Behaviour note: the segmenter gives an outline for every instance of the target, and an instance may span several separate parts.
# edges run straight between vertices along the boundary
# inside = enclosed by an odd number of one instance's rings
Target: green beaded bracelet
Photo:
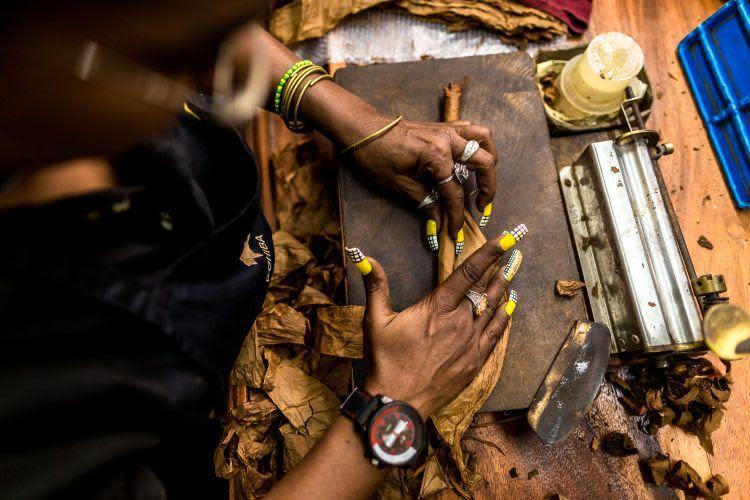
[[[309,60],[303,60],[299,61],[290,67],[284,74],[280,80],[275,92],[274,101],[274,108],[277,114],[280,112],[281,98],[282,93],[286,83],[292,75],[302,68],[314,64]]]

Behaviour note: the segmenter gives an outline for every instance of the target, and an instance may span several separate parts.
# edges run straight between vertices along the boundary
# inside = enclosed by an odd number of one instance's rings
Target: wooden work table
[[[728,285],[730,300],[750,311],[750,212],[739,212],[733,204],[676,55],[677,44],[691,30],[723,4],[717,0],[670,2],[651,0],[595,0],[590,27],[583,40],[608,31],[620,31],[632,35],[642,47],[656,98],[648,126],[661,132],[663,140],[674,142],[676,153],[659,161],[661,169],[698,275],[708,273],[724,274]],[[505,455],[485,445],[469,441],[466,446],[477,453],[481,470],[490,485],[478,494],[481,499],[512,496],[538,498],[555,492],[570,498],[587,498],[625,498],[674,497],[672,490],[643,485],[637,467],[638,457],[606,458],[604,462],[586,447],[594,434],[611,430],[626,431],[635,438],[642,457],[650,456],[658,448],[690,463],[702,474],[721,473],[730,483],[730,498],[750,498],[750,436],[747,425],[747,416],[750,409],[750,361],[740,361],[733,365],[733,391],[722,425],[713,435],[715,451],[714,456],[706,455],[694,437],[668,427],[661,430],[656,441],[646,438],[633,424],[634,420],[619,409],[610,386],[604,388],[585,423],[555,449],[543,449],[521,421],[515,424],[489,425],[471,430],[475,437],[493,442],[506,451]],[[696,241],[703,234],[715,245],[713,251],[700,247]],[[491,414],[478,417],[479,425],[493,421]],[[540,472],[534,479],[527,479],[527,472],[535,469]],[[512,479],[508,473],[515,466],[520,477]],[[600,480],[608,475],[611,481],[604,485]]]
[[[686,460],[702,474],[720,473],[729,481],[731,491],[728,498],[750,498],[750,437],[746,424],[750,403],[750,361],[741,361],[733,365],[733,391],[721,427],[713,435],[715,454],[707,456],[694,437],[668,426],[659,431],[657,438],[648,437],[637,429],[635,419],[626,415],[608,384],[604,386],[585,422],[565,441],[551,448],[544,448],[523,420],[498,424],[496,414],[482,414],[468,434],[476,439],[466,440],[466,447],[477,454],[479,469],[488,482],[488,487],[477,492],[477,498],[539,498],[555,493],[571,498],[676,498],[675,490],[644,485],[637,465],[638,457],[613,458],[588,448],[592,437],[610,431],[626,432],[635,439],[642,459],[661,451]],[[675,143],[675,153],[660,160],[660,166],[697,273],[725,274],[731,302],[750,310],[750,211],[740,212],[734,206],[678,61],[675,48],[683,37],[723,4],[718,0],[665,1],[653,0],[595,0],[590,27],[583,40],[608,31],[620,31],[632,35],[643,48],[649,77],[654,88],[655,102],[647,126],[660,132],[663,140]],[[274,117],[270,128],[272,137],[259,140],[257,124],[254,140],[263,168],[267,169],[267,153],[261,153],[257,147],[277,146],[289,138]],[[715,245],[713,251],[700,247],[696,241],[703,234]],[[518,478],[510,478],[509,470],[516,467]],[[527,473],[536,469],[539,474],[528,480]],[[491,441],[504,452],[481,443]],[[261,128],[268,127],[267,117],[263,117]]]
[[[586,38],[608,31],[621,31],[633,35],[643,48],[650,78],[657,97],[648,126],[661,132],[663,138],[674,143],[676,153],[662,159],[659,163],[689,250],[698,275],[708,273],[724,274],[728,285],[728,294],[732,302],[750,310],[750,211],[739,211],[734,206],[702,122],[689,90],[676,53],[677,45],[684,36],[724,3],[717,0],[666,1],[650,0],[594,0],[593,16]],[[731,490],[729,498],[750,498],[750,432],[747,415],[750,410],[750,360],[736,362],[733,367],[733,391],[722,425],[713,435],[715,454],[708,459],[713,472],[722,474],[728,479]],[[712,251],[697,245],[697,239],[703,234],[715,245]]]

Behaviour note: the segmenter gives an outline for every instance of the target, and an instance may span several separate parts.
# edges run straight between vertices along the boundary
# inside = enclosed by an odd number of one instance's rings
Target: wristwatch
[[[355,388],[340,407],[341,413],[353,421],[357,430],[364,439],[366,455],[375,466],[382,467],[386,465],[399,467],[411,464],[420,455],[425,443],[424,427],[421,416],[411,405],[401,401],[395,401],[383,395],[373,396],[363,389]]]

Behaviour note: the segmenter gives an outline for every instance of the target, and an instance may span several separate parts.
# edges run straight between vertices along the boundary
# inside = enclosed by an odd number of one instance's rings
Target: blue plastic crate
[[[710,17],[686,36],[678,46],[679,58],[716,154],[723,169],[732,197],[739,208],[750,209],[750,5],[747,0],[730,0]]]

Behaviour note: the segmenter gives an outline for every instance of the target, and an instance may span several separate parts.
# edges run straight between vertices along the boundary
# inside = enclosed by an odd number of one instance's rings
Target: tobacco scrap
[[[516,467],[512,467],[509,471],[509,476],[514,479],[518,477],[519,475]]]
[[[555,73],[551,73],[544,76],[539,80],[540,85],[541,83],[543,97],[544,101],[550,106],[554,106],[554,103],[558,101],[559,97],[559,91],[555,83],[558,75],[555,71]]]
[[[720,425],[725,408],[724,404],[729,400],[731,393],[731,365],[725,362],[726,372],[722,373],[706,357],[691,357],[683,355],[672,357],[666,367],[659,367],[652,365],[635,366],[608,373],[607,378],[617,388],[620,401],[629,413],[640,417],[639,426],[644,432],[653,435],[663,426],[674,425],[697,436],[703,448],[709,453],[713,453],[711,435]]]
[[[604,435],[601,439],[601,449],[607,454],[618,457],[623,457],[632,455],[636,455],[638,451],[632,439],[628,435],[618,432],[611,432]]]
[[[556,291],[558,295],[565,297],[573,297],[577,295],[577,290],[585,287],[585,283],[580,281],[572,280],[557,280],[556,285]]]
[[[641,466],[645,479],[657,485],[667,485],[681,490],[690,495],[708,498],[717,498],[729,493],[729,485],[725,478],[719,474],[714,475],[704,482],[695,469],[682,460],[673,460],[661,454],[655,457],[641,461]]]
[[[714,245],[710,242],[706,236],[702,235],[698,238],[698,243],[700,246],[709,250],[713,250],[714,249]]]
[[[539,471],[536,469],[532,469],[534,470],[529,471],[527,475],[527,480],[530,480],[539,475]]]
[[[601,442],[600,438],[598,436],[594,436],[590,444],[590,449],[591,451],[595,451],[599,449]]]

